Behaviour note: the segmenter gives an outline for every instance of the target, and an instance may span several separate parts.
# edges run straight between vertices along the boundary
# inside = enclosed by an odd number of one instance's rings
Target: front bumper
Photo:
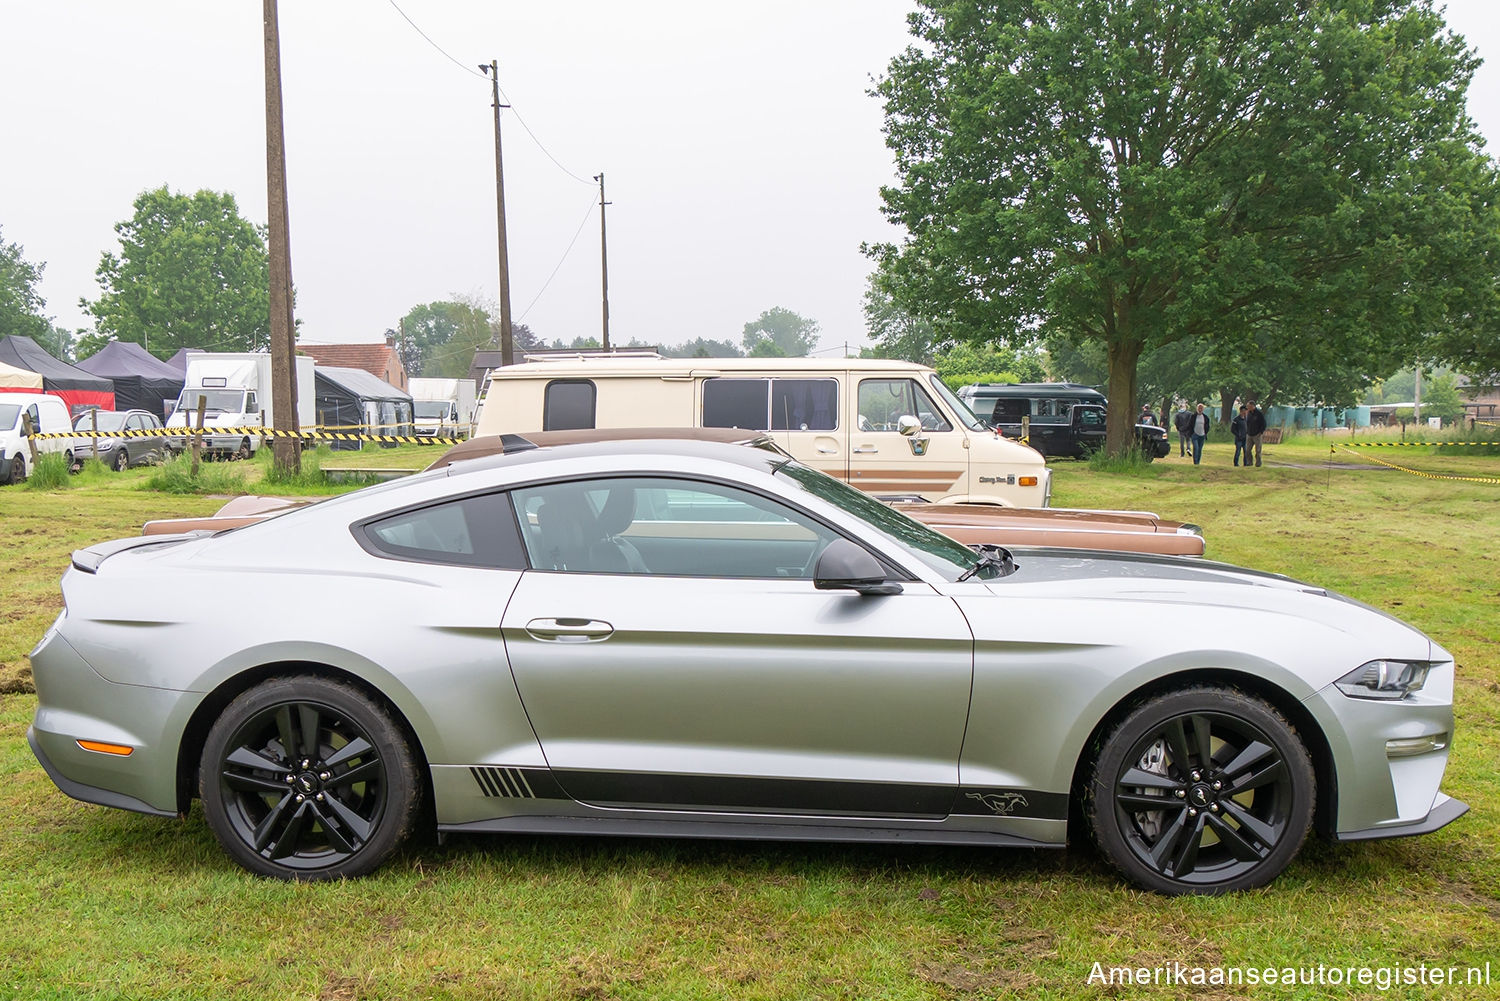
[[[1332,831],[1336,840],[1347,841],[1408,836],[1433,832],[1467,812],[1467,805],[1442,793],[1440,787],[1452,745],[1454,723],[1452,710],[1453,663],[1435,665],[1422,691],[1395,703],[1347,697],[1331,684],[1303,701],[1327,738],[1334,765],[1337,809]],[[1412,753],[1425,742],[1432,747]]]

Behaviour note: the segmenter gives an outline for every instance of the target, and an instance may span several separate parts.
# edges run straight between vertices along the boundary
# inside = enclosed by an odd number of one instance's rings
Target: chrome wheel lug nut
[[[1185,798],[1186,794],[1185,790],[1177,789],[1175,794],[1177,798],[1181,799]],[[288,781],[291,781],[290,776]]]
[[[319,773],[319,780],[327,782],[331,777],[331,772],[324,771]]]
[[[1189,808],[1187,812],[1190,817],[1197,817],[1198,812],[1195,808]]]
[[[1219,810],[1219,805],[1216,803],[1212,803],[1209,807],[1211,811],[1217,813]]]
[[[305,801],[305,795],[299,794],[295,796],[295,801],[300,804]]]
[[[1212,784],[1212,788],[1216,791],[1222,790],[1222,782],[1215,780]]]
[[[1191,774],[1192,780],[1196,782],[1201,780],[1201,772],[1194,770]]]
[[[289,773],[285,776],[285,780],[287,784],[292,784],[295,780],[294,776]]]

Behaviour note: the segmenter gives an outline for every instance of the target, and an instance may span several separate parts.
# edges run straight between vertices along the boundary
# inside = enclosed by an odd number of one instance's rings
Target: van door
[[[837,374],[809,374],[805,376],[712,377],[702,380],[702,426],[764,431],[799,461],[840,479],[848,478],[846,434],[840,426],[841,386]]]
[[[969,455],[965,430],[955,426],[929,393],[915,378],[882,375],[857,378],[857,386],[851,418],[849,484],[877,495],[917,495],[933,502],[952,494],[964,492]],[[920,421],[921,429],[912,435],[903,435],[899,430],[901,417],[914,417]]]

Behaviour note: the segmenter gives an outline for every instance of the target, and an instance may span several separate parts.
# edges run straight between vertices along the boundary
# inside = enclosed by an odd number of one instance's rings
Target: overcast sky
[[[502,86],[515,109],[503,119],[513,314],[547,339],[599,334],[598,171],[607,174],[611,339],[671,344],[699,337],[738,340],[744,323],[777,305],[820,321],[826,350],[864,342],[860,301],[869,267],[858,245],[896,236],[879,212],[878,187],[893,177],[878,104],[865,90],[906,41],[907,0],[758,0],[754,3],[461,0],[396,0],[453,62],[423,39],[387,0],[281,0],[281,26],[292,259],[303,341],[374,341],[414,305],[458,295],[497,296],[493,139],[488,83],[476,65],[498,58]],[[0,93],[5,139],[0,160],[0,235],[46,269],[41,289],[50,315],[67,328],[90,325],[77,300],[98,295],[93,272],[138,193],[153,186],[232,191],[248,219],[266,221],[261,4],[255,0],[0,0]],[[1494,154],[1500,150],[1500,5],[1490,0],[1450,0],[1448,22],[1488,59],[1470,89],[1470,107]]]

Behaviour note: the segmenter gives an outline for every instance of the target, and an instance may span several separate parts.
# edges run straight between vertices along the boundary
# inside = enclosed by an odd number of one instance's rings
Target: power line
[[[566,249],[544,284],[520,315],[517,321],[523,320],[545,291],[568,257],[584,227],[591,217],[594,204],[591,196],[588,209],[576,230]]]
[[[581,183],[592,185],[592,181],[580,176],[567,168],[553,155],[539,139],[501,88],[500,93],[514,116],[540,151],[564,173]],[[425,40],[438,52],[465,72],[486,79],[485,74],[463,63],[440,46],[429,36],[396,4],[395,0],[388,0],[392,8]]]

